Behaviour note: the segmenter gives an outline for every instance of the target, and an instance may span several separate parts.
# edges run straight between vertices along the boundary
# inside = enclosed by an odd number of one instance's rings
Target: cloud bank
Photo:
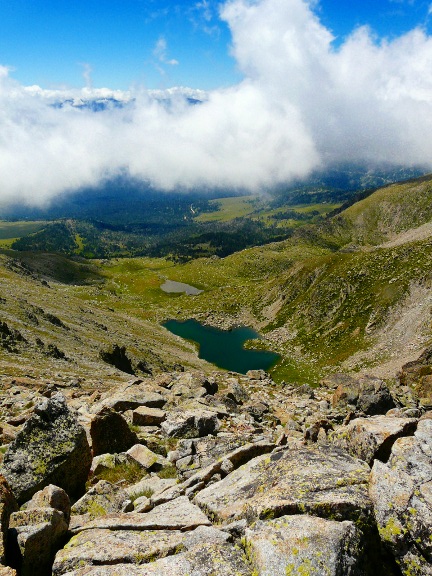
[[[368,28],[357,29],[335,50],[330,32],[321,23],[307,0],[231,0],[222,7],[221,15],[232,31],[232,50],[245,79],[239,85],[209,93],[201,105],[191,106],[183,95],[191,94],[178,89],[169,92],[170,104],[144,89],[123,93],[87,88],[75,93],[72,99],[113,98],[125,102],[123,107],[110,107],[99,113],[72,105],[53,106],[54,101],[69,98],[68,94],[22,86],[13,79],[7,69],[0,67],[0,202],[18,201],[40,204],[63,192],[91,185],[125,172],[158,188],[170,190],[180,187],[240,187],[255,191],[307,175],[311,170],[334,162],[367,161],[432,166],[432,39],[419,28],[391,41],[377,42]]]

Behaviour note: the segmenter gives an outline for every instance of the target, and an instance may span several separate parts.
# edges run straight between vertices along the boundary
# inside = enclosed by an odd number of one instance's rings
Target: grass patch
[[[119,464],[112,468],[108,468],[100,472],[97,476],[98,480],[105,480],[113,484],[120,483],[127,485],[133,485],[148,475],[143,468],[136,462],[128,462],[126,463]]]
[[[139,498],[145,496],[143,497],[150,498],[154,494],[154,490],[149,487],[148,487],[133,493],[130,496],[130,497],[133,503],[134,502]]]
[[[157,473],[160,478],[165,479],[177,478],[177,470],[175,466],[173,465],[169,465],[165,467],[162,470]]]
[[[195,220],[199,222],[216,222],[214,221],[226,222],[235,218],[248,216],[256,210],[253,202],[256,198],[255,196],[249,195],[248,196],[244,196],[225,198],[210,200],[210,204],[218,207],[217,211],[205,213],[201,213]]]

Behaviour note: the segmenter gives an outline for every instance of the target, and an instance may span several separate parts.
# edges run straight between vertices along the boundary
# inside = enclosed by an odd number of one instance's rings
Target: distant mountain
[[[64,90],[44,90],[37,86],[32,86],[25,88],[26,93],[43,100],[55,108],[64,108],[69,106],[74,108],[96,112],[101,112],[118,108],[124,108],[133,105],[136,101],[136,97],[131,92],[127,91],[104,89],[93,89],[89,88]],[[183,100],[192,105],[199,104],[207,100],[207,93],[202,90],[194,89],[183,87],[175,87],[164,90],[150,90],[142,92],[142,96],[148,96],[151,100],[155,100],[166,106],[170,106],[174,101]]]

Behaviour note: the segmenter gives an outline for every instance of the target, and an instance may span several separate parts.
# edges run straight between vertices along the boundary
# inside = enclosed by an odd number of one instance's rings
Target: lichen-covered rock
[[[378,378],[367,376],[356,378],[344,375],[343,381],[339,385],[333,395],[332,399],[332,403],[334,407],[351,405],[364,414],[371,415],[385,414],[387,411],[395,406],[394,401],[386,384]]]
[[[85,530],[72,537],[65,547],[57,553],[53,567],[53,575],[57,576],[79,568],[83,566],[109,566],[115,564],[140,565],[174,553],[181,547],[186,534],[178,530],[145,530],[141,531],[123,530],[114,531],[103,529]]]
[[[91,520],[97,517],[118,512],[126,512],[132,510],[132,504],[128,495],[123,489],[118,486],[114,485],[107,481],[101,480],[94,486],[80,499],[72,506],[72,513],[75,515],[87,515],[88,519]]]
[[[197,504],[215,517],[218,521],[227,522],[244,517],[250,520],[272,518],[287,514],[309,513],[317,516],[328,517],[338,520],[356,520],[363,517],[367,522],[371,515],[371,503],[368,497],[367,485],[369,476],[369,468],[367,464],[350,456],[342,450],[326,446],[313,446],[289,449],[257,457],[228,475],[221,481],[198,492],[194,500]]]
[[[191,576],[252,576],[250,567],[244,558],[243,552],[239,549],[228,545],[212,544],[201,544],[186,552],[167,557],[148,564],[143,564],[138,566],[129,564],[119,564],[112,566],[87,566],[64,574],[64,576]]]
[[[53,508],[63,513],[63,515],[67,524],[69,523],[71,511],[71,504],[68,494],[61,488],[50,484],[40,491],[33,495],[32,499],[26,504],[26,509],[28,510],[36,508],[45,508],[43,507]]]
[[[417,420],[412,418],[403,418],[380,416],[368,418],[358,418],[353,420],[346,426],[340,428],[331,435],[332,442],[344,448],[351,454],[365,461],[371,466],[374,459],[378,459],[384,462],[386,462],[390,454],[393,443],[400,437],[414,434],[417,424]]]
[[[432,419],[420,420],[414,436],[401,438],[394,443],[387,465],[376,459],[372,470],[370,484],[370,496],[373,503],[380,536],[396,559],[403,573],[407,576],[420,576],[432,574]]]
[[[166,435],[172,437],[193,438],[205,436],[209,434],[214,434],[220,429],[220,422],[215,413],[207,410],[197,410],[193,411],[179,411],[170,413],[167,418],[160,426]]]
[[[248,555],[257,573],[261,576],[292,576],[304,574],[311,576],[364,576],[364,544],[361,534],[352,521],[337,522],[307,515],[296,515],[294,516],[284,516],[276,520],[266,522],[258,521],[254,527],[245,531],[245,538]],[[376,573],[379,574],[378,565]]]
[[[1,535],[0,544],[0,565],[6,562],[7,539],[10,516],[12,513],[18,510],[18,505],[8,483],[4,477],[0,474],[0,531]]]
[[[2,472],[9,483],[18,502],[22,503],[28,500],[39,490],[52,483],[62,488],[71,496],[79,496],[83,493],[91,463],[91,453],[84,428],[79,424],[75,415],[67,406],[64,396],[60,394],[56,394],[50,399],[44,401],[36,406],[33,415],[26,423],[6,452],[2,466]]]
[[[10,521],[9,534],[11,550],[11,564],[17,569],[21,576],[50,576],[52,563],[57,550],[63,545],[63,540],[68,528],[66,521],[62,513],[52,508],[46,507],[44,508],[37,508],[15,512],[11,516]]]
[[[132,446],[138,442],[136,434],[131,431],[125,419],[118,413],[113,408],[105,407],[95,416],[91,423],[90,430],[93,456],[109,453],[118,453],[127,451]]]

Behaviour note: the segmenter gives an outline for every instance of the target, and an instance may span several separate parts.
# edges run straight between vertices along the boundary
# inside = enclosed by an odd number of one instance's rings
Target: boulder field
[[[148,576],[321,576],[432,575],[432,417],[427,398],[419,397],[414,363],[390,385],[372,376],[335,374],[326,378],[317,387],[275,384],[264,371],[251,371],[245,376],[234,373],[173,372],[122,382],[108,389],[94,382],[78,382],[72,387],[51,382],[3,379],[0,397],[1,432],[0,503],[0,576]]]

